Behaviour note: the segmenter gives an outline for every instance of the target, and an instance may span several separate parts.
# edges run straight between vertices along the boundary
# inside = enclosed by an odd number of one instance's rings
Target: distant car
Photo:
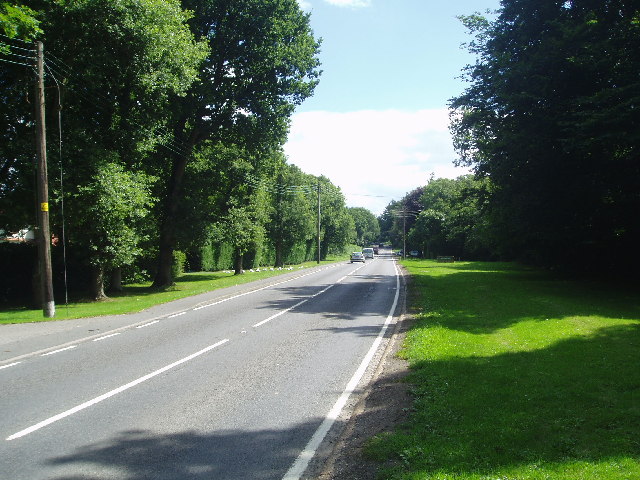
[[[350,263],[358,262],[362,262],[365,263],[365,257],[363,253],[361,252],[353,252],[350,257]]]
[[[409,252],[410,256],[414,257],[418,257],[420,254],[420,252],[416,250],[414,250]]]
[[[374,257],[374,252],[373,248],[365,248],[361,251],[364,255],[365,259],[368,258],[373,259]]]

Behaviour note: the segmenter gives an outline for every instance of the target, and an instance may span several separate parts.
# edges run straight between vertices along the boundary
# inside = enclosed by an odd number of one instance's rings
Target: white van
[[[374,257],[374,252],[373,248],[363,248],[362,252],[363,252],[365,258],[368,258],[373,259]]]

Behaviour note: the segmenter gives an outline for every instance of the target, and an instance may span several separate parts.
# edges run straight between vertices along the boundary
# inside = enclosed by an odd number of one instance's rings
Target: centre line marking
[[[335,285],[329,285],[329,286],[305,299],[290,307],[277,313],[266,319],[252,326],[255,328],[259,327],[280,316],[294,309],[307,302],[313,298],[325,292]]]
[[[175,314],[169,316],[168,318],[174,318],[179,316],[186,315],[187,312],[183,312]]]
[[[10,436],[5,440],[10,441],[22,437],[89,407],[94,405],[152,378],[208,352],[228,342],[230,339],[225,339],[215,344],[207,347],[193,354],[164,367],[104,394],[36,424]]]
[[[94,339],[93,342],[101,341],[115,336],[120,335],[120,332],[116,332],[118,333],[115,333],[101,337]]]
[[[152,322],[137,326],[136,328],[139,329],[147,327],[160,322],[158,321],[160,320],[154,320],[156,321],[152,321]]]
[[[267,285],[263,287],[252,290],[229,297],[212,303],[203,305],[193,308],[193,311],[195,311],[214,306],[218,305],[222,303],[248,295],[255,293],[299,279],[316,273],[327,269],[330,267],[326,267],[325,269],[315,270],[293,278],[285,280],[275,283]]]
[[[59,349],[57,350],[42,354],[41,356],[45,356],[52,355],[58,353],[78,347],[76,346],[78,345],[73,345],[68,347]]]
[[[11,367],[17,365],[22,362],[15,362],[7,365],[1,366],[0,365],[0,370],[3,369]]]

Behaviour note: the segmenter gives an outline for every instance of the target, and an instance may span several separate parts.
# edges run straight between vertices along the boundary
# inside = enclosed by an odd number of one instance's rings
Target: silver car
[[[365,257],[363,253],[361,252],[353,252],[350,257],[350,263],[359,262],[365,263]]]

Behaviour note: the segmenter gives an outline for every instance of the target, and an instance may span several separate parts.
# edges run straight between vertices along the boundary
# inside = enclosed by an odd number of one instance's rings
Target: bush
[[[184,273],[185,273],[185,269],[187,262],[186,254],[181,251],[174,250],[173,254],[172,271],[172,278],[176,279]]]

